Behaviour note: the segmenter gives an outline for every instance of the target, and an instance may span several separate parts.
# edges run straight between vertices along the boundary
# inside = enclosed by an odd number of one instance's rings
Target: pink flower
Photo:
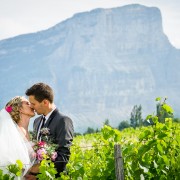
[[[55,161],[55,160],[57,156],[57,152],[53,152],[51,155],[51,160],[54,161]]]
[[[10,113],[12,111],[12,107],[10,106],[8,106],[5,108],[8,113]]]
[[[42,159],[43,161],[43,156],[48,153],[46,151],[44,148],[40,148],[42,149],[38,149],[37,152],[37,159],[41,161]]]
[[[38,142],[38,146],[40,147],[44,147],[46,144],[47,143],[43,141],[39,141],[41,142]]]

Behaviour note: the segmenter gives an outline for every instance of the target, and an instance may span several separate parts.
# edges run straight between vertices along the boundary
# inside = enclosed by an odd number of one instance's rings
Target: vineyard
[[[72,148],[72,153],[71,157],[70,162],[67,167],[68,171],[68,175],[62,175],[62,178],[67,179],[115,179],[114,145],[117,143],[121,144],[124,163],[124,167],[125,179],[158,179],[156,180],[165,179],[179,179],[180,177],[180,124],[172,123],[171,119],[167,119],[165,124],[157,123],[151,127],[145,127],[134,129],[129,128],[121,132],[112,128],[108,126],[104,126],[101,131],[102,132],[96,134],[77,137]]]
[[[118,130],[106,125],[98,133],[76,136],[73,142],[73,146],[71,148],[71,155],[69,163],[67,165],[67,171],[62,173],[59,179],[70,180],[92,180],[96,179],[101,180],[112,180],[116,179],[115,170],[114,147],[115,144],[120,144],[121,146],[123,161],[124,179],[131,180],[149,179],[156,180],[176,180],[180,179],[180,124],[172,121],[172,118],[165,118],[163,123],[159,122],[157,115],[148,115],[146,119],[148,123],[151,122],[149,126],[144,126],[137,128],[127,128],[122,131]],[[55,179],[53,173],[54,173],[52,164],[45,160],[41,163],[39,179]],[[165,103],[162,107],[166,112],[171,113],[173,112],[172,108]],[[0,173],[0,180],[1,178],[1,171]]]
[[[180,123],[172,123],[172,118],[165,118],[163,123],[158,122],[158,116],[154,115],[148,115],[146,119],[148,122],[152,122],[151,125],[134,129],[135,128],[129,128],[119,131],[109,126],[104,126],[99,133],[76,137],[73,145],[71,151],[72,153],[69,164],[67,165],[68,175],[62,175],[62,179],[81,179],[85,180],[94,179],[116,179],[115,174],[114,147],[115,144],[120,144],[122,149],[122,153],[124,164],[124,179],[133,180],[143,179],[164,180],[170,180],[180,179]],[[166,104],[163,104],[162,107],[165,112],[169,113],[173,113],[172,108]]]

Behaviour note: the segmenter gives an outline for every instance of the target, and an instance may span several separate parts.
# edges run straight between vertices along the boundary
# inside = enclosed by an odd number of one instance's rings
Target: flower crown
[[[8,106],[4,109],[9,113],[12,111],[12,106]]]

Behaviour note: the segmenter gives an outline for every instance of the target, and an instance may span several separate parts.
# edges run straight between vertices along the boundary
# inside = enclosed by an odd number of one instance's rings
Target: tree
[[[169,112],[167,108],[171,108],[166,104],[167,97],[166,96],[162,102],[162,98],[156,98],[156,101],[158,101],[157,106],[156,104],[157,115],[159,122],[164,123],[165,123],[165,118],[174,118],[173,114],[170,110]]]
[[[109,123],[109,119],[106,119],[104,123],[104,125],[109,125],[107,126],[111,125]]]
[[[86,133],[85,131],[84,136],[86,134],[90,134],[95,133],[95,130],[92,128],[88,127]]]
[[[95,131],[95,133],[97,133],[101,131],[97,128]]]
[[[136,105],[135,105],[132,110],[130,120],[130,125],[135,128],[135,127],[142,126],[143,125],[142,112],[141,113],[142,109],[141,105],[139,105],[139,107]]]
[[[120,123],[118,127],[119,130],[123,130],[124,129],[130,127],[130,125],[128,121],[124,121],[120,122]]]
[[[180,118],[174,118],[173,121],[175,122],[180,123]]]
[[[82,135],[82,134],[78,132],[74,132],[74,137],[81,135]]]

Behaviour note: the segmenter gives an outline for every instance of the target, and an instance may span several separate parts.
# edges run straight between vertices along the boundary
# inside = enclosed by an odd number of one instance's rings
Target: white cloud
[[[2,39],[10,37],[17,35],[22,34],[26,32],[28,32],[31,30],[27,27],[23,26],[24,25],[20,22],[19,24],[18,22],[13,20],[14,19],[6,18],[1,18],[0,16],[0,38]]]

